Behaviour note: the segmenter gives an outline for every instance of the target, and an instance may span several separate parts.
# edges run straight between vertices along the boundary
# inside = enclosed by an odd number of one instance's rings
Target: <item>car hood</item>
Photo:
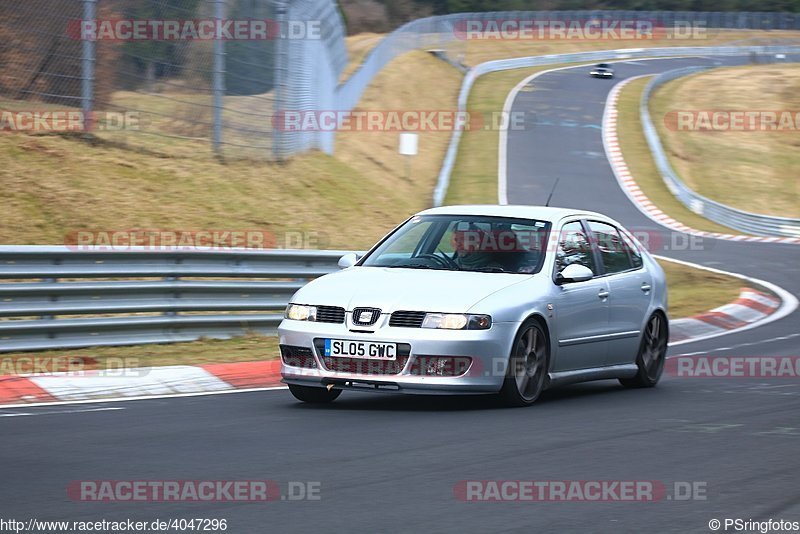
[[[481,310],[469,310],[473,306],[495,292],[528,279],[530,275],[394,268],[370,267],[353,267],[346,270],[324,276],[311,282],[299,290],[291,300],[298,304],[340,306],[349,311],[356,307],[380,308],[385,314],[400,310],[413,311],[435,311],[456,313]]]

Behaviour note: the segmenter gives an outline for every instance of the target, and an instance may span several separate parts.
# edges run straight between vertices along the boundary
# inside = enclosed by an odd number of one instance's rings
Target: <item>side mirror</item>
[[[338,267],[341,269],[346,269],[355,265],[358,260],[358,256],[354,253],[348,253],[341,257],[338,262]]]
[[[557,276],[556,283],[560,285],[566,283],[581,282],[589,280],[595,276],[592,270],[585,266],[576,263],[566,266]]]

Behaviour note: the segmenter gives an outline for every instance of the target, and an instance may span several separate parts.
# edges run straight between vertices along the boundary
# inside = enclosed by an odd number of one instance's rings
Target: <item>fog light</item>
[[[460,376],[464,374],[469,370],[472,360],[470,357],[445,357],[417,356],[409,372],[413,375],[420,376],[445,376],[449,377]]]

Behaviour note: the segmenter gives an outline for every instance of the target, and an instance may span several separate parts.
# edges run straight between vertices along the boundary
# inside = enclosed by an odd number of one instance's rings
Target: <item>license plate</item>
[[[344,357],[383,360],[396,360],[397,356],[397,345],[393,343],[387,343],[329,339],[325,340],[324,357]]]

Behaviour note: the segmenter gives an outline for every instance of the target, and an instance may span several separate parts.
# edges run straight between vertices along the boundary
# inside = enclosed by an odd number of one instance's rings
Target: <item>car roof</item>
[[[595,217],[610,220],[607,216],[589,211],[567,208],[551,207],[528,205],[452,205],[428,209],[418,213],[418,215],[477,215],[518,218],[557,222],[567,217],[577,216],[584,217]]]

